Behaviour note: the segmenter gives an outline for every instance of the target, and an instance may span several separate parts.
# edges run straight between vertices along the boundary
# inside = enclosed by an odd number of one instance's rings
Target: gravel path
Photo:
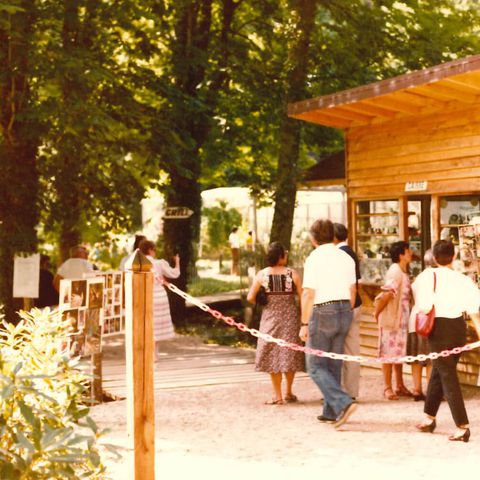
[[[437,429],[433,435],[415,432],[414,424],[421,418],[423,403],[406,399],[387,401],[382,398],[381,374],[379,370],[363,369],[358,408],[349,421],[337,431],[330,425],[320,424],[315,417],[321,413],[321,397],[315,385],[307,378],[298,379],[295,390],[300,402],[281,406],[267,406],[262,403],[271,396],[269,378],[259,372],[257,381],[235,384],[165,390],[156,393],[156,478],[177,480],[195,478],[214,480],[219,479],[298,479],[304,476],[362,479],[411,479],[450,478],[459,474],[475,475],[480,463],[480,390],[473,388],[464,389],[472,433],[470,444],[448,442],[447,437],[454,427],[447,404],[442,404],[437,420]],[[112,429],[104,441],[120,446],[121,459],[109,458],[107,464],[110,477],[116,480],[132,480],[128,467],[129,452],[126,430],[126,401],[118,401],[97,406],[92,409],[93,416],[100,426]],[[409,387],[411,379],[407,377],[406,382]]]

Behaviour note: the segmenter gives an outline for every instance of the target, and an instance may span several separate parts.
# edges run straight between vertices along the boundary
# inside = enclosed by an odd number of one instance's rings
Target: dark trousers
[[[445,397],[451,411],[453,419],[457,427],[468,424],[468,419],[461,389],[457,373],[457,364],[461,355],[451,355],[447,357],[440,357],[432,362],[433,366],[426,397],[424,412],[428,415],[435,417],[438,411],[443,397]],[[466,323],[462,317],[453,319],[438,317],[435,320],[434,328],[428,340],[429,348],[431,352],[437,352],[465,345],[466,341]]]

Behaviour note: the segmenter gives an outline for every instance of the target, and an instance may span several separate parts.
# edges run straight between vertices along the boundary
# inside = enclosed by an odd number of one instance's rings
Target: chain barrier
[[[243,323],[235,321],[233,318],[225,316],[219,311],[211,308],[199,300],[184,292],[174,285],[163,279],[163,285],[170,290],[204,311],[210,314],[216,319],[236,328],[242,332],[247,332],[253,336],[264,340],[271,343],[275,343],[281,347],[288,348],[292,350],[304,352],[306,354],[346,361],[357,362],[365,364],[386,363],[410,363],[416,361],[422,361],[438,359],[440,357],[447,357],[453,354],[458,354],[465,351],[470,351],[480,347],[480,340],[463,346],[439,352],[433,352],[429,354],[422,354],[415,356],[410,355],[393,357],[370,357],[341,354],[314,349],[276,338],[249,327]]]

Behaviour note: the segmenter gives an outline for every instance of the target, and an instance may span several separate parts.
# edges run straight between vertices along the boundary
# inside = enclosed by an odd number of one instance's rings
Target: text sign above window
[[[425,191],[427,190],[428,182],[426,181],[412,181],[410,182],[406,182],[405,187],[405,192],[410,192]]]

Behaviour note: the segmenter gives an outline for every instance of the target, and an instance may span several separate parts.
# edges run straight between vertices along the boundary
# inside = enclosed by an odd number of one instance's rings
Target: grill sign
[[[163,219],[185,219],[190,217],[193,213],[193,211],[187,207],[166,207],[165,212],[163,216]]]

